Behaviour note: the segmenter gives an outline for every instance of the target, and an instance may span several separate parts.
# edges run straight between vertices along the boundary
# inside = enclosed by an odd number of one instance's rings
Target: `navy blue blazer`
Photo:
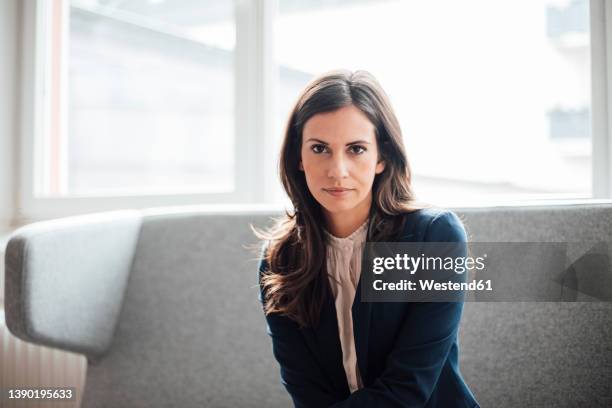
[[[266,316],[268,333],[271,337],[273,354],[280,365],[281,380],[297,408],[402,407],[480,407],[462,377],[458,363],[458,330],[463,307],[463,302],[361,302],[360,279],[352,308],[357,363],[364,387],[351,394],[344,369],[334,299],[329,295],[321,314],[318,328],[300,328],[294,321],[277,313]],[[456,215],[448,210],[424,209],[406,214],[406,224],[400,242],[466,242],[467,238],[462,223]],[[259,264],[259,276],[268,267],[263,257]],[[260,285],[259,301],[263,300],[263,293]]]

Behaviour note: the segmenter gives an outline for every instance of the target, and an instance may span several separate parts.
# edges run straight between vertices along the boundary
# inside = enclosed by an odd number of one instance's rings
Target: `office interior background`
[[[277,175],[277,159],[287,115],[303,85],[319,73],[338,68],[368,70],[379,79],[399,117],[419,199],[442,206],[471,206],[607,200],[612,192],[610,106],[612,39],[605,29],[612,16],[593,12],[603,10],[604,0],[467,0],[461,1],[367,0],[0,0],[0,250],[12,230],[29,222],[114,209],[178,206],[273,206],[289,208]]]
[[[608,198],[607,138],[593,135],[593,107],[595,94],[603,78],[593,78],[592,37],[588,0],[489,1],[313,0],[232,1],[94,0],[3,1],[2,48],[2,202],[0,219],[5,227],[39,219],[114,208],[192,204],[260,204],[287,205],[276,171],[279,146],[288,112],[302,87],[317,74],[334,68],[367,69],[377,77],[390,97],[402,127],[405,145],[413,169],[416,194],[422,199],[439,205],[560,199]]]

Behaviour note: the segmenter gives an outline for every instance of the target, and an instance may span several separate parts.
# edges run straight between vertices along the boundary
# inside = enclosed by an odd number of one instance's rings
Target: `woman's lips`
[[[342,197],[348,195],[351,191],[352,193],[353,189],[337,189],[333,188],[331,189],[324,189],[324,191],[331,195],[335,197]]]

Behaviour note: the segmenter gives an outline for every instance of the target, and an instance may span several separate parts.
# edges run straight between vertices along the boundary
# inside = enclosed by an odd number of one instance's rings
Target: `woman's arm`
[[[359,390],[343,401],[333,405],[332,408],[367,407],[423,407],[429,399],[435,387],[450,350],[456,338],[463,306],[463,302],[437,302],[415,303],[411,305],[409,314],[405,318],[392,351],[387,358],[386,367],[380,377],[369,386]],[[467,238],[461,222],[453,213],[445,211],[432,218],[425,235],[425,242],[466,242]],[[457,255],[465,257],[466,253]]]
[[[321,369],[316,363],[314,357],[308,347],[297,323],[290,319],[277,313],[265,316],[267,323],[267,331],[272,339],[272,345],[273,353],[280,366],[281,381],[292,398],[296,408],[314,408],[327,407],[341,400],[341,398],[334,396]],[[259,267],[259,279],[267,267],[267,263],[262,255]],[[264,292],[260,283],[259,299],[263,306]]]

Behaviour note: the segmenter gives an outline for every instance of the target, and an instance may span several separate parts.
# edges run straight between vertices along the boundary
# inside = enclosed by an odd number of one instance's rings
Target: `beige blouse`
[[[327,231],[325,233],[328,239],[327,252],[327,268],[329,276],[330,285],[335,299],[335,303],[339,333],[343,357],[343,363],[349,387],[351,393],[363,387],[358,367],[353,332],[352,307],[361,271],[361,258],[367,235],[368,219],[357,230],[347,237],[341,238],[334,236]]]

